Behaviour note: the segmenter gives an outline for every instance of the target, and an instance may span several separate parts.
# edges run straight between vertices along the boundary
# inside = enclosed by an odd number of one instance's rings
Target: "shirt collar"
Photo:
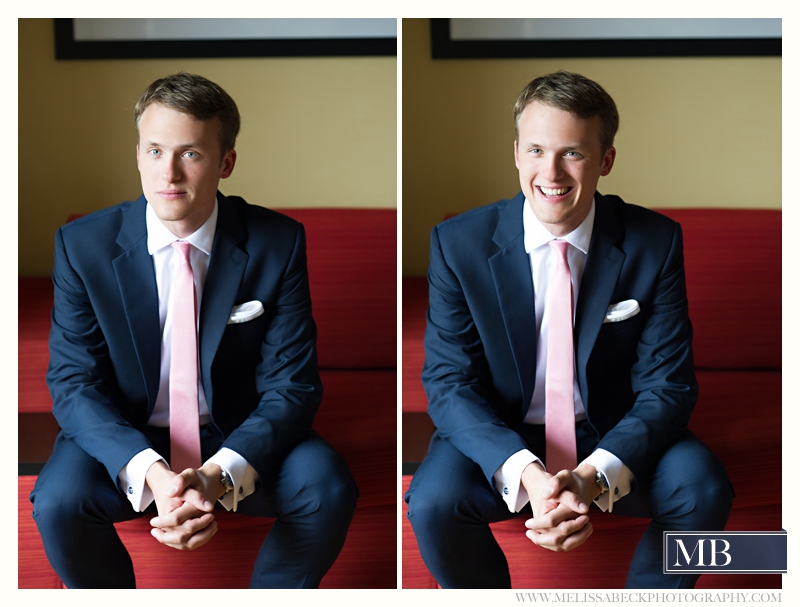
[[[208,220],[197,230],[186,238],[180,239],[167,228],[157,217],[152,206],[148,203],[146,207],[146,219],[148,251],[150,255],[176,241],[181,240],[191,243],[195,247],[208,255],[211,254],[217,224],[218,208],[218,201],[215,200],[214,208]]]
[[[526,197],[523,207],[523,223],[525,251],[529,254],[535,249],[548,243],[557,238],[549,232],[535,216]],[[571,232],[562,238],[587,255],[593,230],[595,212],[595,201],[593,197],[589,213],[580,225]]]

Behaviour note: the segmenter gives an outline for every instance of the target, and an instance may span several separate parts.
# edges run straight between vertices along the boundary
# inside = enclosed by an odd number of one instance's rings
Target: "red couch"
[[[313,426],[339,451],[349,464],[361,492],[343,552],[321,584],[327,588],[397,588],[396,537],[396,430],[397,408],[396,383],[396,210],[379,209],[280,209],[303,223],[307,232],[309,272],[314,315],[318,328],[318,356],[325,395]],[[19,392],[20,472],[18,490],[19,512],[19,588],[61,588],[61,583],[47,561],[31,513],[28,496],[35,480],[36,469],[46,458],[57,430],[45,381],[48,358],[47,344],[53,285],[49,278],[19,278]],[[179,552],[156,543],[149,535],[146,518],[117,525],[120,535],[131,553],[139,588],[246,588],[256,554],[273,521],[230,514],[219,508],[216,513],[220,529],[212,541],[194,552]],[[168,573],[179,569],[187,573],[179,578]]]
[[[781,211],[729,209],[659,209],[682,225],[685,241],[685,262],[690,315],[694,328],[694,354],[700,393],[689,427],[723,460],[737,494],[727,529],[740,531],[781,530],[781,263]],[[623,588],[630,557],[647,521],[605,515],[593,517],[594,536],[578,549],[566,554],[554,554],[531,544],[524,535],[523,518],[492,525],[493,532],[509,558],[513,586],[519,588]],[[403,278],[403,377],[404,469],[403,490],[406,489],[432,427],[423,421],[427,404],[420,378],[424,358],[423,341],[428,285],[424,277]],[[436,584],[422,562],[407,518],[403,516],[403,588],[436,588]],[[780,575],[702,575],[697,588],[781,588]],[[406,432],[429,433],[414,440]]]

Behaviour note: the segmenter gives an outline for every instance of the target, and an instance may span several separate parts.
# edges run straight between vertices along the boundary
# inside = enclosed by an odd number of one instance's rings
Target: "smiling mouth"
[[[551,188],[547,188],[540,186],[536,186],[540,193],[547,197],[559,197],[564,195],[571,191],[572,187]]]

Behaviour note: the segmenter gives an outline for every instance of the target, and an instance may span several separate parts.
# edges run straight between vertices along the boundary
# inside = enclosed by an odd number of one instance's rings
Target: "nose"
[[[546,179],[553,183],[559,180],[563,173],[562,162],[560,155],[552,154],[545,157],[544,162],[544,166],[542,172]]]
[[[164,165],[164,174],[163,176],[167,183],[173,183],[179,181],[181,177],[181,171],[178,157],[174,155],[168,158]]]

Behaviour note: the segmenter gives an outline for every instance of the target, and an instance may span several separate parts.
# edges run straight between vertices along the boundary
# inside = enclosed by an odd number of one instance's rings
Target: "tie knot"
[[[176,241],[172,243],[172,246],[180,255],[181,260],[186,263],[191,263],[189,258],[191,247],[192,247],[191,243],[183,241]]]
[[[549,241],[549,244],[553,250],[557,253],[560,260],[566,262],[567,262],[567,252],[569,244],[566,240],[554,240]]]

